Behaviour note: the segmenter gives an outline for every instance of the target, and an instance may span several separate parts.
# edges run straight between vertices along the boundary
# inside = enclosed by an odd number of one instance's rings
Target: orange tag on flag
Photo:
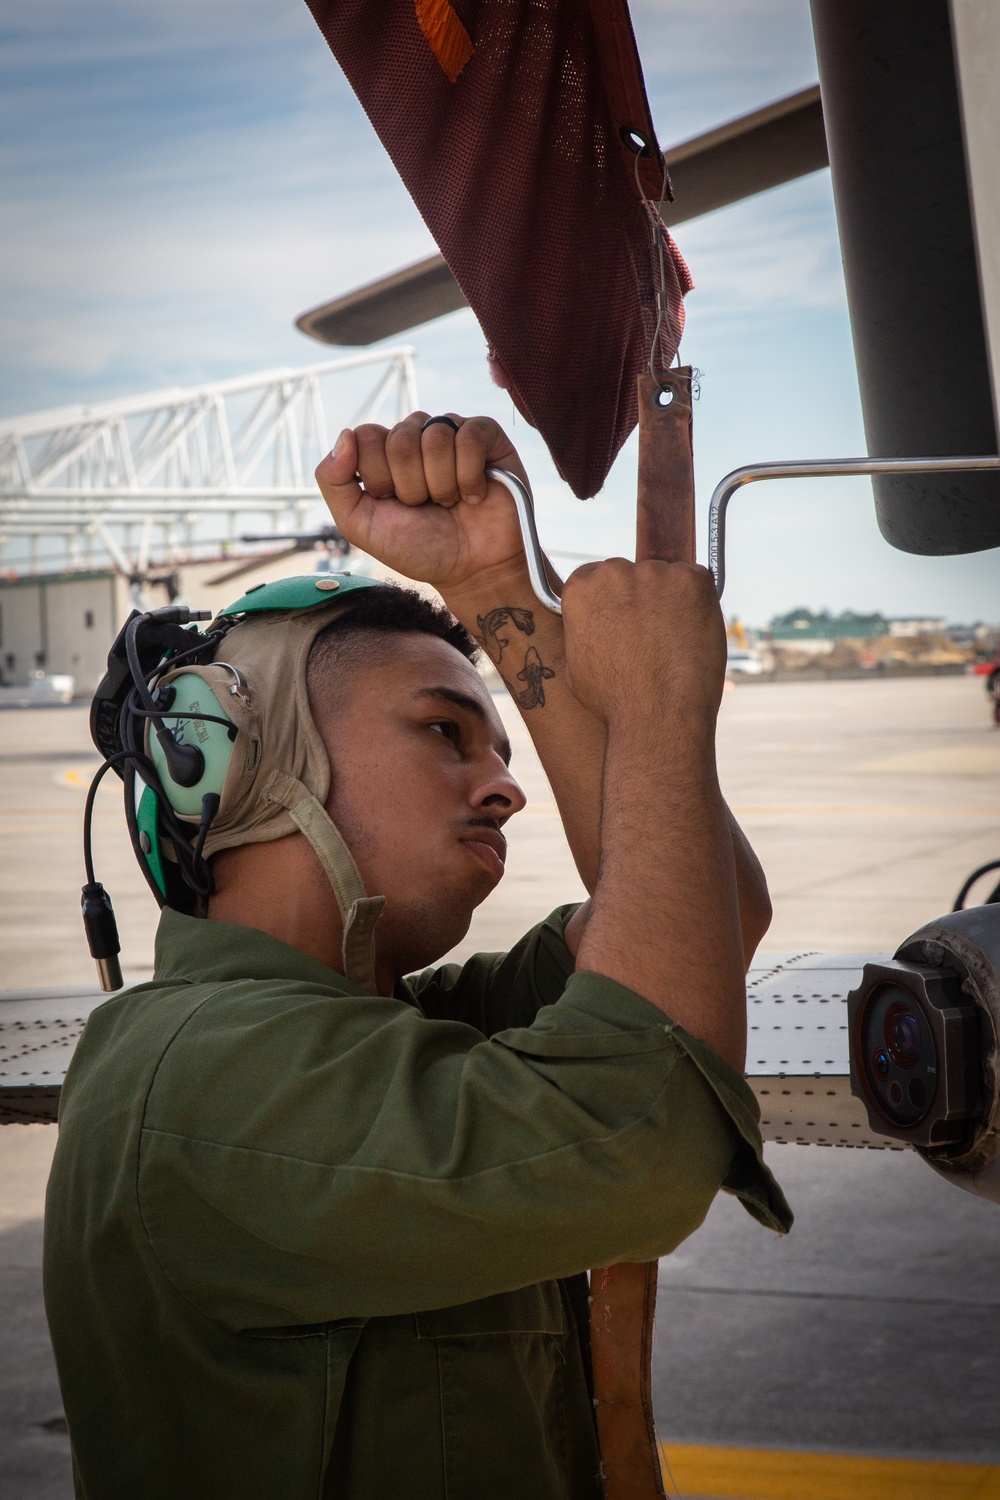
[[[456,82],[461,72],[474,54],[473,44],[461,20],[448,0],[414,0],[416,17],[421,30],[431,50],[450,82]]]

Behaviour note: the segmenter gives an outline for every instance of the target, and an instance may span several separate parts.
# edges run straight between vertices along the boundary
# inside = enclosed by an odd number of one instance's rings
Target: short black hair
[[[307,665],[307,684],[312,698],[321,678],[343,674],[372,660],[375,656],[388,654],[380,637],[417,632],[443,640],[471,662],[476,662],[479,650],[472,636],[442,605],[425,597],[414,590],[390,584],[359,591],[351,595],[350,607],[339,614],[317,634],[310,649]]]

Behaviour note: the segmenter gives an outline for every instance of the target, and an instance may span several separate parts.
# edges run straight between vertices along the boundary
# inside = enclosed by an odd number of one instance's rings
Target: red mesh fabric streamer
[[[453,84],[421,31],[415,0],[308,0],[314,16],[480,322],[489,344],[492,369],[527,419],[541,431],[561,475],[580,498],[596,494],[637,418],[636,375],[647,366],[656,323],[657,273],[644,197],[659,200],[663,173],[625,0],[460,0],[452,6],[474,49]],[[683,324],[683,297],[692,284],[681,256],[666,231],[666,312],[655,362],[662,368],[672,361]],[[640,158],[622,140],[622,132],[636,132],[650,145]]]

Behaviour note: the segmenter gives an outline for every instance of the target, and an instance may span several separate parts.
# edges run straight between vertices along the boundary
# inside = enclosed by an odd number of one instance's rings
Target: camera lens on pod
[[[886,984],[872,994],[863,1023],[864,1035],[863,1056],[867,1058],[870,1086],[886,1116],[903,1127],[916,1124],[929,1108],[933,1097],[936,1077],[936,1048],[928,1022],[910,995],[898,985]]]
[[[885,1042],[894,1061],[902,1068],[913,1068],[919,1060],[922,1044],[920,1021],[915,1013],[904,1004],[896,1003],[889,1007],[883,1026]]]

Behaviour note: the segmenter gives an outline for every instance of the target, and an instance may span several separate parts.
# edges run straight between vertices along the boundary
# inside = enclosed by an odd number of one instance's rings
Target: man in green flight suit
[[[163,908],[153,982],[116,995],[92,1014],[66,1080],[47,1208],[45,1292],[81,1495],[93,1500],[594,1500],[602,1493],[588,1376],[585,1268],[666,1254],[699,1225],[721,1186],[770,1229],[788,1229],[788,1208],[762,1161],[755,1104],[745,1081],[745,966],[770,919],[764,877],[718,790],[713,743],[726,659],[725,631],[709,574],[689,565],[613,560],[579,569],[564,586],[562,619],[536,607],[510,498],[484,475],[490,465],[523,472],[506,435],[490,420],[416,414],[389,431],[372,425],[345,432],[316,474],[341,533],[387,565],[437,588],[454,616],[391,585],[357,590],[341,604],[241,619],[225,638],[227,668],[248,685],[260,726],[253,766],[230,771],[208,843],[214,890],[196,916]],[[503,874],[504,825],[523,805],[503,728],[463,625],[494,660],[521,710],[550,782],[589,901],[556,911],[508,952],[434,969]]]

